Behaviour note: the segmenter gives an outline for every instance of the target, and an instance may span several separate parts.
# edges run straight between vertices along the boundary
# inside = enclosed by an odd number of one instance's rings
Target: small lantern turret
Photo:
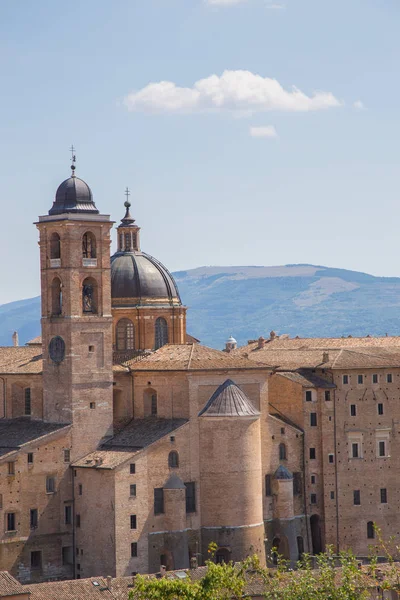
[[[135,221],[130,214],[130,210],[131,204],[129,200],[130,191],[127,187],[125,191],[126,199],[124,205],[126,210],[125,215],[121,221],[121,223],[117,229],[118,238],[118,252],[131,252],[140,251],[140,239],[139,235],[140,229],[135,223]]]

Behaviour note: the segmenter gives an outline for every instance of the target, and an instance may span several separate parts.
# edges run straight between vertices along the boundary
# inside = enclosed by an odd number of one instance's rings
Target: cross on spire
[[[126,199],[126,203],[129,203],[129,200],[130,192],[128,187],[126,187],[125,193]]]
[[[73,145],[72,144],[70,150],[71,154],[72,166],[71,164],[72,175],[74,178],[75,174],[75,170],[76,166],[75,167],[76,160],[75,149]]]

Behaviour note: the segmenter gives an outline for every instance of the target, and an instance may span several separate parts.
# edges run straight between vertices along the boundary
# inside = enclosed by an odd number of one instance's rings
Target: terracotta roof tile
[[[132,419],[122,430],[109,440],[102,446],[102,450],[113,450],[125,448],[132,450],[139,450],[152,444],[187,423],[187,419],[167,419],[149,417],[142,419]]]
[[[6,571],[0,571],[0,598],[8,596],[15,595],[27,594],[29,592],[11,575]]]
[[[301,385],[306,388],[336,388],[335,384],[316,375],[311,372],[306,370],[301,369],[298,371],[282,371],[277,374]]]
[[[40,336],[38,336],[29,341],[24,345],[29,346],[34,346],[32,345],[38,346],[42,346],[42,337]]]
[[[67,424],[49,423],[41,421],[22,418],[15,418],[13,419],[0,419],[0,456],[2,456],[16,450],[20,449],[23,445],[65,428],[71,426]]]
[[[9,374],[40,374],[42,371],[42,357],[41,350],[36,346],[18,346],[16,347],[0,347],[0,373]]]

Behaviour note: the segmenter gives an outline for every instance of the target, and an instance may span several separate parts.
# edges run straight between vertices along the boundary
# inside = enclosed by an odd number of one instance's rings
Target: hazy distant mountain
[[[184,303],[188,306],[188,331],[205,344],[221,349],[227,337],[232,334],[241,344],[262,334],[266,335],[272,329],[279,333],[288,333],[292,336],[386,335],[400,335],[400,278],[375,277],[364,273],[310,265],[288,265],[277,267],[202,267],[174,274]],[[21,344],[40,334],[40,298],[33,298],[0,306],[0,345],[10,345],[13,330],[18,330]]]

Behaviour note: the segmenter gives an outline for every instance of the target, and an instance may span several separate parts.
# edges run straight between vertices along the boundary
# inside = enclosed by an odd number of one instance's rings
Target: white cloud
[[[358,100],[353,103],[353,107],[357,110],[364,110],[365,108],[365,106],[362,101]]]
[[[287,7],[283,4],[279,3],[268,2],[266,3],[266,7],[267,9],[278,10],[283,10]]]
[[[277,138],[278,136],[277,132],[274,126],[252,126],[254,127],[250,127],[250,133],[251,137],[260,138]]]
[[[219,112],[226,111],[251,114],[256,112],[275,111],[305,112],[322,110],[340,106],[341,102],[330,92],[318,91],[309,96],[294,86],[289,90],[285,90],[279,82],[275,79],[260,76],[249,71],[239,70],[225,70],[221,76],[213,75],[195,82],[192,87],[180,87],[170,81],[162,81],[155,83],[151,83],[137,91],[133,91],[126,96],[123,101],[128,110],[155,113],[167,112],[174,113],[189,113],[209,111]]]

